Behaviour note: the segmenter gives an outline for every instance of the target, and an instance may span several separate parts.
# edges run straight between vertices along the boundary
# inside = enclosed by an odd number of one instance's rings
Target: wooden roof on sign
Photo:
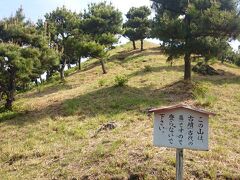
[[[209,115],[214,115],[212,116],[216,115],[216,114],[202,109],[194,107],[184,104],[179,104],[177,105],[167,106],[159,108],[150,109],[149,112],[160,113],[169,111],[177,109],[186,109],[190,110],[204,114]]]

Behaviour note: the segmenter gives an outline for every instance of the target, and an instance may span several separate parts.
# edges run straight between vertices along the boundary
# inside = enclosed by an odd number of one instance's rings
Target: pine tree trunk
[[[132,41],[133,45],[133,49],[136,50],[136,44],[134,40]]]
[[[62,81],[66,78],[65,77],[64,70],[66,65],[66,61],[65,59],[61,65],[60,72],[60,77]]]
[[[14,102],[14,96],[16,88],[16,83],[15,81],[16,73],[15,71],[11,71],[13,72],[9,72],[11,73],[7,92],[6,94],[7,96],[5,107],[8,110],[12,110],[13,100]]]
[[[53,70],[47,70],[46,80],[49,80],[52,76],[54,72]]]
[[[71,69],[71,65],[72,64],[68,63],[68,69]]]
[[[35,85],[38,86],[39,84],[37,78],[35,80]]]
[[[143,39],[141,39],[141,51],[143,51],[144,50],[143,45]]]
[[[192,38],[191,33],[190,21],[190,17],[187,13],[185,16],[184,22],[185,21],[186,28],[186,32],[185,43],[186,41],[185,48],[185,52],[184,61],[185,63],[184,68],[185,66],[184,71],[184,80],[191,81],[191,51],[191,47],[190,43]],[[188,3],[189,5],[189,0]]]
[[[50,77],[50,70],[47,70],[46,75],[46,80],[48,81]]]
[[[65,78],[64,69],[61,68],[60,71],[60,76],[61,80],[64,80]]]
[[[2,92],[0,92],[0,101],[4,100],[3,99],[3,97],[4,93]]]
[[[6,109],[11,111],[12,109],[13,102],[14,100],[14,93],[15,92],[11,91],[7,93],[7,97],[6,101],[5,108]]]
[[[191,55],[188,51],[185,55],[184,60],[185,64],[184,73],[184,80],[191,80],[191,58],[190,57]]]
[[[81,56],[78,60],[78,68],[80,72],[81,69]]]
[[[104,74],[108,73],[107,72],[105,66],[104,60],[101,58],[100,61],[103,73]]]

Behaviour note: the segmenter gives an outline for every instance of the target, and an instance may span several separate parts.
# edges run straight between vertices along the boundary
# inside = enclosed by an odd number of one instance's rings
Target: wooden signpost
[[[150,110],[149,112],[154,112],[154,131],[153,142],[155,146],[161,147],[165,147],[176,148],[176,180],[183,180],[183,149],[187,149],[200,150],[206,151],[209,149],[208,142],[208,119],[210,115],[214,115],[214,113],[199,109],[183,104],[171,106]]]

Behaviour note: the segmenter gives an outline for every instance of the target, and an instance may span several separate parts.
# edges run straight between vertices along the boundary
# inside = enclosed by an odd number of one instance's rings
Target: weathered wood
[[[195,108],[190,106],[186,104],[178,104],[180,105],[169,106],[155,109],[151,109],[147,112],[154,112],[154,124],[153,143],[155,146],[164,147],[176,148],[176,180],[183,180],[183,149],[208,150],[208,130],[209,116],[215,114],[202,109]]]
[[[208,142],[208,131],[209,117],[208,113],[202,113],[202,111],[196,111],[189,107],[183,108],[178,108],[167,110],[160,112],[154,114],[154,131],[153,136],[154,134],[153,141],[154,145],[160,147],[166,147],[182,149],[190,149],[207,151],[209,149]]]
[[[183,149],[176,149],[176,180],[182,180],[183,178]]]

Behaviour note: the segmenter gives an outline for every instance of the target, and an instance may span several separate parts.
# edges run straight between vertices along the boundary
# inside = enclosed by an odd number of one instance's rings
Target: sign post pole
[[[178,104],[180,105],[176,105],[154,109],[149,110],[149,112],[154,112],[154,121],[153,144],[156,146],[161,147],[176,148],[176,180],[183,180],[183,153],[184,149],[188,149],[199,150],[207,151],[209,149],[208,144],[208,137],[209,115],[215,115],[214,113],[210,112],[183,104]]]
[[[178,149],[177,147],[176,152],[176,180],[183,180],[183,149]]]

